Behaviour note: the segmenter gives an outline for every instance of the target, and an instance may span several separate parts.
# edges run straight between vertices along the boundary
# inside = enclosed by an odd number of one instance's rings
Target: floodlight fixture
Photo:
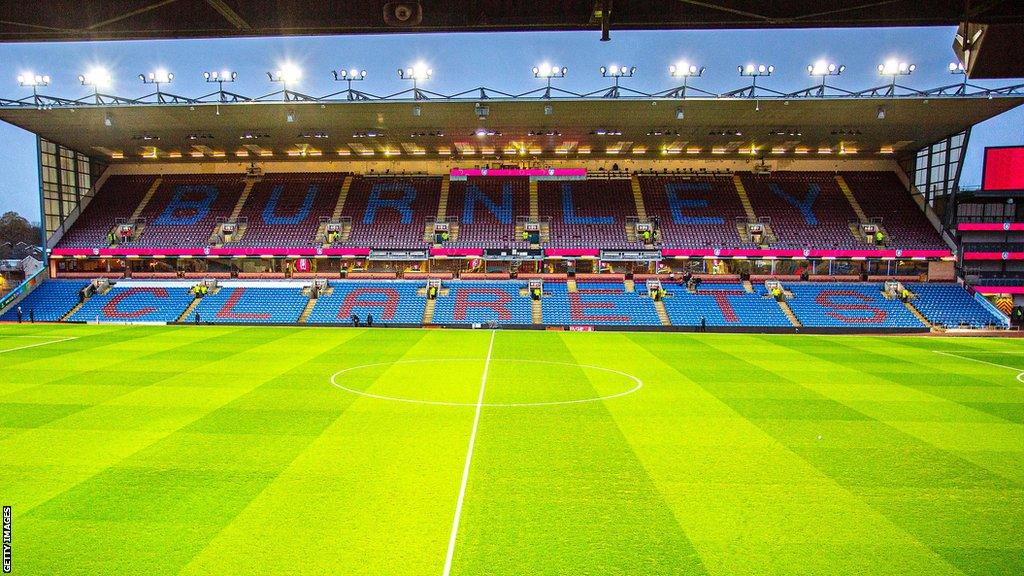
[[[533,67],[532,71],[535,78],[558,78],[565,77],[567,73],[567,67],[560,67],[555,65],[551,65],[547,63],[543,63],[538,66]]]
[[[914,64],[894,59],[890,59],[885,62],[878,65],[877,69],[880,75],[896,77],[902,75],[911,75],[916,69],[916,65]]]
[[[951,74],[967,76],[965,75],[967,74],[965,65],[961,62],[949,62],[948,69]]]
[[[691,77],[698,77],[702,76],[705,70],[705,67],[685,62],[680,62],[669,67],[670,76],[675,77],[680,77],[685,79]]]
[[[553,65],[546,62],[532,68],[532,71],[535,78],[543,78],[546,82],[546,88],[544,92],[544,98],[551,98],[551,82],[552,78],[563,78],[567,75],[568,67]]]
[[[139,79],[145,84],[154,84],[158,86],[163,83],[169,83],[173,81],[174,75],[162,69],[151,72],[147,75],[143,74],[138,75]]]
[[[78,77],[81,84],[85,86],[92,86],[97,90],[108,87],[112,82],[112,78],[109,72],[103,68],[93,68]]]
[[[602,77],[611,77],[615,78],[626,77],[632,77],[637,71],[637,66],[622,66],[612,65],[607,67],[603,66],[599,68]]]
[[[208,71],[203,73],[204,79],[208,82],[215,82],[221,84],[225,82],[234,82],[237,77],[237,72],[225,70],[220,71]]]
[[[813,64],[809,64],[807,67],[808,74],[811,76],[837,76],[842,74],[846,69],[845,65],[837,64],[831,62],[827,62],[823,60],[819,60]]]
[[[748,64],[745,66],[742,65],[738,66],[738,71],[741,76],[759,77],[760,76],[771,76],[774,72],[775,68],[773,65],[755,64]]]
[[[38,96],[38,88],[48,86],[50,82],[50,76],[46,75],[36,74],[31,72],[27,72],[17,76],[17,79],[20,86],[27,87],[31,87],[33,94],[33,98],[38,106],[40,103]]]
[[[418,82],[422,80],[427,80],[431,78],[434,71],[422,62],[418,62],[412,66],[402,69],[398,69],[398,75],[400,79],[409,80],[413,81],[413,91],[414,99],[421,99],[425,97],[418,88]]]
[[[46,86],[50,83],[50,75],[42,75],[29,72],[17,76],[17,79],[20,86],[27,86],[31,87]]]

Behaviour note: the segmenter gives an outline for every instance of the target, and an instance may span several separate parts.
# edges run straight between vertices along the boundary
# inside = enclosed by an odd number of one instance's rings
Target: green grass
[[[1024,557],[1024,386],[1014,378],[1024,367],[1024,341],[976,339],[610,333],[496,332],[451,573],[455,575],[1023,574]],[[0,504],[13,506],[14,574],[257,574],[442,575],[491,332],[241,327],[156,327],[0,325],[0,407]],[[633,380],[593,366],[624,372],[643,380],[643,388],[625,396],[596,402],[512,407],[492,404],[559,402],[613,395],[635,387]],[[368,364],[337,376],[337,384],[365,394],[466,405],[427,404],[377,399],[331,386],[332,373]],[[76,338],[19,350],[13,348],[70,337]]]

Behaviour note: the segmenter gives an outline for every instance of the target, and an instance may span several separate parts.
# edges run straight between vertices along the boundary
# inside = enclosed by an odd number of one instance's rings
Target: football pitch
[[[2,325],[0,340],[0,504],[11,507],[11,561],[14,574],[149,575],[165,574],[514,575],[1023,574],[1024,561],[1024,341],[1005,339],[890,337],[176,326]]]

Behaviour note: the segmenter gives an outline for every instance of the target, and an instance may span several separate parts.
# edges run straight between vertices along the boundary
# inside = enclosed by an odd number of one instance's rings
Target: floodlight
[[[421,62],[419,62],[408,68],[398,70],[398,74],[400,78],[416,81],[430,79],[433,71]]]
[[[79,80],[82,85],[89,85],[94,87],[97,89],[104,88],[110,85],[112,80],[110,73],[105,68],[94,68],[79,76]]]
[[[697,77],[702,76],[705,70],[705,67],[687,63],[685,62],[679,62],[681,63],[671,65],[669,68],[670,75],[673,77],[691,77],[689,76]]]
[[[807,66],[807,71],[810,76],[836,76],[842,74],[845,70],[845,65],[838,65],[834,63],[820,60]]]
[[[768,76],[772,75],[775,69],[773,65],[767,65],[761,64],[757,65],[753,64],[748,64],[745,66],[738,66],[738,71],[741,76]]]
[[[222,71],[207,71],[202,74],[207,82],[217,82],[221,83],[226,82],[234,82],[237,77],[237,72],[224,70]]]
[[[887,76],[908,75],[912,73],[916,70],[916,65],[894,59],[890,59],[876,67],[880,75]]]
[[[18,75],[17,78],[19,85],[24,86],[36,87],[41,86],[47,86],[50,82],[50,77],[47,75],[42,75],[29,72]]]
[[[951,62],[948,66],[949,72],[953,74],[966,74],[966,68],[962,62]]]
[[[159,69],[146,75],[142,74],[137,75],[144,84],[154,84],[169,83],[173,81],[174,75],[162,69]]]
[[[600,67],[600,72],[603,77],[630,77],[634,75],[637,69],[636,66],[632,66],[628,67],[624,65],[622,66],[612,65],[608,67]]]

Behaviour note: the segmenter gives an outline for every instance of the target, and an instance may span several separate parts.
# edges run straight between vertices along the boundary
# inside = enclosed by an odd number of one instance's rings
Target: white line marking
[[[496,331],[492,331],[489,346],[482,376],[473,425],[464,466],[459,494],[453,520],[444,568],[443,576],[450,576],[459,524],[467,486],[478,426],[482,409],[486,382],[488,374]]]
[[[1023,384],[1022,376],[1024,376],[1024,370],[1014,367],[1004,365],[983,360],[946,352],[933,350],[934,353],[942,355],[980,363],[1011,370],[1017,372],[1016,379]]]
[[[77,339],[79,337],[68,337],[64,338],[45,342],[27,345],[24,346],[6,349],[0,349],[0,354],[19,350],[42,346],[63,342]]]
[[[514,403],[483,403],[484,407],[533,407],[578,404],[608,400],[628,395],[638,391],[643,387],[643,381],[635,376],[630,374],[609,368],[591,365],[552,361],[524,359],[492,359],[496,362],[529,363],[565,366],[597,370],[619,375],[632,381],[636,384],[630,389],[613,394],[591,398],[536,402]],[[478,361],[478,358],[438,358],[436,359],[416,359],[377,363],[355,366],[338,371],[331,376],[330,383],[337,388],[355,394],[380,400],[408,403],[444,406],[467,407],[476,407],[475,403],[452,402],[431,400],[424,400],[376,394],[347,387],[337,382],[337,377],[349,372],[365,368],[403,364],[438,362],[459,362]]]

